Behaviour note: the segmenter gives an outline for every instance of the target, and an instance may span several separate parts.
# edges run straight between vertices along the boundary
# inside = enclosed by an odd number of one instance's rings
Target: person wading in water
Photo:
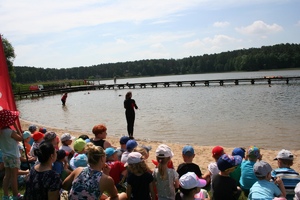
[[[138,109],[138,106],[136,104],[134,99],[132,99],[132,93],[128,91],[125,97],[124,103],[124,107],[126,110],[125,112],[127,124],[127,128],[128,134],[131,139],[133,139],[134,122],[135,120],[135,110],[133,109]]]

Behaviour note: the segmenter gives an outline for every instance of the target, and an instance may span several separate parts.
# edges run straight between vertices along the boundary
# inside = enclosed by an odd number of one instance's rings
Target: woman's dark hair
[[[51,155],[55,153],[55,149],[52,143],[46,142],[42,142],[39,146],[39,148],[34,150],[34,155],[36,155],[37,156],[40,163],[46,163],[49,159],[51,156]]]
[[[125,96],[125,100],[130,99],[132,96],[132,92],[128,91],[130,92],[127,92]]]

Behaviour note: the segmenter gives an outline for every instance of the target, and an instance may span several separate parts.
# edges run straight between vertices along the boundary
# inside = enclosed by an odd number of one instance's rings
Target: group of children
[[[4,199],[8,199],[8,187],[11,186],[13,194],[12,199],[19,199],[16,175],[27,172],[39,162],[35,153],[42,141],[49,141],[57,151],[56,161],[52,165],[52,169],[60,175],[62,181],[68,177],[72,171],[80,167],[88,167],[89,160],[85,150],[89,144],[101,144],[105,152],[105,166],[109,168],[109,174],[119,191],[126,191],[127,199],[157,199],[184,200],[197,199],[231,200],[238,199],[242,192],[251,200],[262,199],[300,199],[300,175],[290,167],[293,165],[294,156],[290,151],[282,149],[275,158],[278,164],[278,168],[273,170],[270,165],[262,160],[262,156],[258,147],[251,146],[247,149],[241,148],[235,148],[230,155],[225,153],[223,147],[217,146],[212,149],[212,156],[216,162],[209,163],[206,174],[202,174],[199,166],[193,162],[195,151],[193,147],[188,145],[183,147],[182,152],[183,163],[179,164],[177,170],[174,169],[172,158],[174,154],[169,146],[163,144],[159,145],[155,151],[156,159],[151,161],[157,166],[151,170],[146,162],[152,147],[140,145],[135,140],[125,136],[120,138],[120,148],[112,147],[110,143],[104,140],[106,136],[106,127],[102,125],[96,125],[93,129],[96,138],[91,138],[87,135],[82,135],[77,138],[68,133],[62,134],[60,138],[53,132],[32,125],[23,134],[19,133],[14,121],[18,116],[18,112],[0,110],[1,123],[0,142],[5,172],[3,183]],[[16,145],[16,141],[21,142],[23,139],[24,143]],[[10,128],[11,125],[15,126],[16,131]],[[60,141],[62,145],[59,147]]]

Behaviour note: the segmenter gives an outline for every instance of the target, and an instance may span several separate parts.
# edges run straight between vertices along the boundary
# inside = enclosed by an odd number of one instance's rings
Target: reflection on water
[[[181,87],[160,88],[132,89],[133,97],[140,109],[136,111],[136,119],[134,136],[141,139],[161,141],[167,141],[203,145],[244,146],[255,145],[266,148],[277,148],[299,149],[298,142],[300,138],[300,83],[288,84],[272,84],[271,88],[267,84],[253,85],[240,85]],[[126,128],[125,111],[123,107],[123,102],[128,89],[114,90],[96,90],[88,92],[79,92],[69,93],[66,105],[61,108],[60,95],[31,100],[23,100],[18,102],[18,107],[21,113],[21,118],[37,123],[69,130],[83,131],[90,134],[93,126],[98,123],[105,123],[108,127],[108,134],[116,136],[126,135]],[[169,81],[180,78],[182,80],[200,80],[205,75],[173,76],[130,79],[130,82],[137,82],[150,81],[142,79],[151,79],[151,81]],[[252,73],[228,73],[220,75],[229,77],[246,77],[246,74],[250,77],[257,77],[256,72]],[[207,74],[205,79],[216,78],[219,74]],[[300,76],[300,71],[290,72],[293,76]],[[290,71],[281,71],[282,76]],[[260,72],[259,76],[270,75]],[[275,75],[280,72],[267,72]],[[122,81],[118,79],[118,83]]]

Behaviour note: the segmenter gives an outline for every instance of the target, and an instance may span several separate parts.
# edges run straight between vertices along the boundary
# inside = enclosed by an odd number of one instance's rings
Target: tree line
[[[287,44],[278,44],[271,46],[263,46],[260,48],[253,48],[230,51],[210,55],[206,54],[199,56],[192,56],[180,59],[153,59],[103,64],[101,64],[90,66],[83,66],[71,68],[63,68],[59,69],[51,68],[40,68],[25,66],[15,66],[15,81],[19,83],[33,83],[41,81],[50,81],[70,79],[80,79],[91,80],[110,79],[114,77],[131,77],[146,76],[169,75],[177,75],[186,74],[239,71],[252,71],[277,69],[300,68],[300,44]]]

